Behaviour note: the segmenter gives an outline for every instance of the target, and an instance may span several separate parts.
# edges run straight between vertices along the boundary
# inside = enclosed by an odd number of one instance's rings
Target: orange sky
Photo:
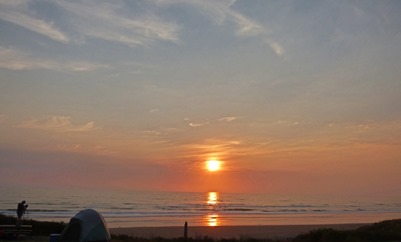
[[[0,185],[8,187],[21,186],[102,189],[185,191],[201,191],[322,194],[397,194],[401,183],[401,62],[401,27],[400,2],[370,0],[346,2],[333,1],[303,2],[289,0],[248,2],[243,0],[157,1],[38,1],[0,1],[0,146]],[[204,162],[212,158],[222,161],[222,171],[211,173],[204,170]]]

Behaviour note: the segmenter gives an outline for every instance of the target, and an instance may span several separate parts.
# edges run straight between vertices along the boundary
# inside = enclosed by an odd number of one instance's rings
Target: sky
[[[96,189],[168,191],[207,191],[284,194],[358,194],[397,195],[401,186],[401,10],[401,2],[396,0],[313,1],[293,0],[134,0],[130,1],[0,0],[0,185],[11,189],[18,186]],[[221,160],[221,171],[209,172],[204,168],[207,159]]]

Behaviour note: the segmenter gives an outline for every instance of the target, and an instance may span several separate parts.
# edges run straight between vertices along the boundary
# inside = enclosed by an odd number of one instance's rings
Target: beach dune
[[[197,238],[205,237],[205,236],[218,239],[223,238],[249,238],[264,239],[269,238],[273,239],[292,238],[297,236],[297,235],[321,228],[332,228],[338,230],[350,230],[358,228],[368,224],[333,224],[329,225],[277,225],[255,226],[218,226],[214,227],[206,226],[188,226],[188,237]],[[115,234],[128,235],[133,237],[152,238],[156,237],[171,238],[184,237],[184,226],[180,227],[141,227],[119,228],[110,228],[110,233]]]

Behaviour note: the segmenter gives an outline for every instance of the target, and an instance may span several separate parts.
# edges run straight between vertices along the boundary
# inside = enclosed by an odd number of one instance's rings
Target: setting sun
[[[207,160],[206,162],[206,166],[207,170],[212,172],[220,170],[220,168],[221,162],[217,160]]]

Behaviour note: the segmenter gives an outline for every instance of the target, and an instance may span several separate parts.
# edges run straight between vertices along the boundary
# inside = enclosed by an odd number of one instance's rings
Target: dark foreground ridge
[[[365,226],[355,230],[345,230],[343,231],[331,229],[321,229],[309,232],[309,233],[300,235],[291,241],[298,242],[335,242],[339,241],[350,242],[360,242],[364,241],[368,242],[372,241],[401,241],[401,219],[397,219],[395,220],[389,220],[380,222]]]
[[[168,239],[160,237],[148,238],[135,237],[124,235],[112,235],[111,241],[122,242],[287,242],[291,241],[296,242],[365,242],[373,242],[390,241],[392,242],[401,241],[401,219],[383,221],[352,230],[319,229],[303,234],[291,239],[282,239],[278,240],[272,239],[254,239],[250,238],[242,239],[214,239],[209,237],[183,238],[178,238]],[[59,222],[43,222],[30,219],[31,220],[24,220],[24,225],[32,225],[32,236],[48,236],[55,233],[61,233],[67,223]],[[0,224],[15,224],[17,218],[0,214]],[[49,240],[43,240],[47,242]]]

